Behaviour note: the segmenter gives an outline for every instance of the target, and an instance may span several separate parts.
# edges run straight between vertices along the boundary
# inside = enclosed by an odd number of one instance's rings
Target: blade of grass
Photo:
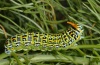
[[[11,12],[21,16],[27,20],[31,22],[35,25],[40,29],[40,31],[44,33],[45,32],[35,21],[28,17],[24,15],[14,11],[11,11]]]

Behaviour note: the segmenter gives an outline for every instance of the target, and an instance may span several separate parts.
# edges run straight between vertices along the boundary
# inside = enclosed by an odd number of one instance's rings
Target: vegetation
[[[39,64],[44,65],[100,65],[100,1],[98,0],[16,0],[18,1],[12,0],[0,0],[0,65],[41,65]],[[79,24],[83,26],[84,28],[84,38],[77,43],[78,44],[77,46],[73,46],[67,49],[59,51],[46,52],[36,51],[29,51],[32,53],[27,53],[27,52],[16,54],[18,53],[12,53],[12,55],[8,55],[4,53],[4,44],[6,43],[6,39],[10,36],[26,32],[32,32],[51,33],[57,33],[65,31],[67,26],[66,22],[68,22],[69,21],[74,22]]]

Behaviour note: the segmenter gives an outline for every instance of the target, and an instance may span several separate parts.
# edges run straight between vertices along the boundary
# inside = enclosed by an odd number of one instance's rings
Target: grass
[[[98,0],[20,0],[16,1],[12,0],[6,1],[7,0],[3,0],[1,1],[0,2],[0,42],[0,61],[0,65],[16,65],[14,64],[23,65],[63,65],[99,65],[100,63],[100,23],[100,1]],[[74,22],[79,24],[83,26],[84,28],[84,38],[78,42],[77,41],[78,45],[76,46],[72,46],[68,48],[63,49],[63,50],[48,52],[41,52],[33,51],[34,53],[24,55],[24,53],[16,54],[18,53],[12,53],[13,58],[11,56],[4,53],[4,45],[6,41],[6,35],[9,37],[16,34],[27,32],[32,32],[51,33],[57,33],[65,31],[67,26],[66,22],[68,22],[69,21]],[[5,28],[5,32],[4,30]],[[6,34],[5,33],[6,30]]]

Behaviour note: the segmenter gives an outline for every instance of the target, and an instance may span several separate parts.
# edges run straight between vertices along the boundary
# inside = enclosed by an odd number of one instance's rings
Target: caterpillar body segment
[[[69,45],[70,45],[75,41],[77,41],[81,39],[82,35],[83,32],[82,27],[77,24],[71,23],[73,22],[68,22],[68,24],[69,24],[73,27],[71,28],[70,28],[66,31],[62,33],[57,34],[47,33],[38,33],[40,32],[34,33],[35,32],[30,33],[26,32],[28,33],[16,34],[17,35],[10,37],[12,38],[7,39],[7,44],[5,46],[5,53],[10,54],[12,52],[14,52],[22,50],[26,51],[30,50],[37,51],[35,50],[48,51],[57,50],[59,48],[64,48],[68,46]]]

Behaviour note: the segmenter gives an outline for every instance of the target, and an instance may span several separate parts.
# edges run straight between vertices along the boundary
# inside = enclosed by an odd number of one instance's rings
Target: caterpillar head
[[[69,24],[75,29],[79,37],[79,39],[85,38],[83,36],[83,27],[81,25],[73,23],[74,22],[66,22]]]
[[[83,28],[81,25],[73,23],[74,22],[66,22],[69,24],[74,28],[80,32],[84,29]]]

